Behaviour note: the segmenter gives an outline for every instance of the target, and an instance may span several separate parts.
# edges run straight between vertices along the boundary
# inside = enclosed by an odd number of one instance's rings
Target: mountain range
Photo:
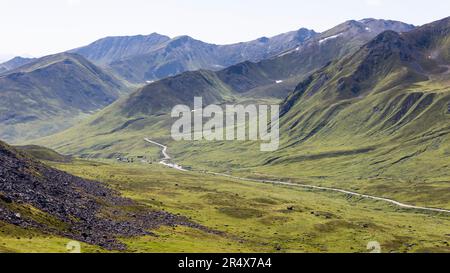
[[[68,238],[107,250],[122,251],[129,247],[155,250],[170,244],[176,249],[195,248],[192,240],[234,240],[240,252],[245,244],[254,244],[256,250],[268,244],[268,249],[308,251],[307,247],[329,252],[328,241],[346,245],[345,251],[361,251],[352,245],[371,236],[379,237],[389,251],[446,251],[450,193],[448,189],[450,148],[450,17],[441,20],[417,27],[397,21],[369,19],[347,21],[321,34],[305,29],[234,45],[214,45],[185,36],[173,38],[158,34],[104,38],[84,47],[36,59],[17,58],[0,65],[0,138],[23,146],[12,147],[0,141],[0,226],[5,237],[21,243],[16,234],[32,234],[49,241],[58,238]],[[260,152],[260,141],[174,141],[171,137],[171,107],[180,104],[192,105],[196,96],[203,97],[203,104],[280,104],[280,143],[278,151]],[[159,164],[161,156],[170,157],[170,161],[191,171],[171,170]],[[0,245],[0,251],[11,251],[8,246]],[[201,226],[181,215],[192,216]],[[108,186],[85,178],[108,182]],[[161,238],[151,236],[153,229]],[[301,238],[300,243],[290,238]]]
[[[234,64],[245,61],[259,61],[300,45],[317,34],[314,31],[302,28],[297,31],[290,32],[270,38],[263,37],[253,41],[228,45],[218,45],[206,43],[187,36],[181,36],[173,38],[154,33],[147,36],[115,37],[110,37],[99,40],[87,46],[70,51],[82,55],[94,63],[107,67],[113,71],[119,76],[131,82],[138,83],[143,83],[164,78],[188,71],[203,69],[219,70]]]
[[[2,100],[0,107],[2,114],[0,137],[5,140],[17,142],[53,134],[69,127],[81,118],[107,106],[136,86],[128,81],[141,82],[180,73],[180,75],[170,77],[147,85],[131,96],[130,100],[136,101],[136,105],[129,101],[119,102],[126,106],[121,112],[132,114],[145,108],[145,112],[154,112],[171,107],[176,102],[191,102],[190,89],[209,98],[215,98],[210,102],[218,102],[224,100],[234,100],[238,97],[260,98],[264,97],[282,99],[294,88],[296,83],[328,62],[356,50],[360,46],[384,30],[405,31],[410,30],[414,26],[394,21],[367,19],[359,21],[349,21],[321,34],[304,28],[269,38],[261,38],[250,42],[222,46],[209,44],[184,36],[172,39],[155,33],[147,36],[117,37],[104,38],[85,47],[37,59],[16,58],[3,64],[4,71],[0,73],[0,89]],[[239,62],[243,62],[221,70],[218,68]],[[134,77],[140,75],[140,79],[132,79],[124,74],[128,73]],[[155,75],[148,78],[149,74]]]
[[[134,93],[124,101],[119,102],[121,108],[119,111],[126,116],[154,114],[161,110],[168,110],[178,104],[192,104],[194,96],[203,96],[205,103],[217,103],[237,99],[242,96],[253,98],[265,97],[276,98],[284,98],[299,80],[333,60],[356,50],[366,42],[385,30],[407,31],[412,29],[412,26],[398,22],[374,20],[364,20],[360,21],[350,21],[336,27],[322,34],[317,34],[291,50],[259,62],[246,61],[229,67],[220,71],[202,70],[187,72],[149,84]]]
[[[361,186],[350,178],[357,175],[364,179],[385,176],[407,179],[421,177],[426,181],[435,176],[446,178],[448,174],[443,166],[449,148],[449,74],[449,18],[403,32],[388,30],[377,33],[369,32],[367,24],[377,24],[378,21],[368,20],[347,22],[326,33],[314,38],[302,47],[258,63],[245,62],[220,71],[210,71],[204,70],[184,73],[149,84],[103,110],[93,117],[70,129],[40,142],[66,152],[88,157],[114,157],[120,154],[134,153],[143,149],[142,136],[151,136],[170,143],[175,157],[183,164],[207,169],[218,168],[223,171],[233,166],[250,167],[264,173],[305,177],[305,173],[297,168],[298,164],[303,164],[312,170],[311,179],[318,177],[334,177],[350,188]],[[281,103],[281,149],[271,154],[255,153],[259,149],[248,144],[204,142],[198,144],[171,142],[169,137],[171,120],[167,113],[176,104],[192,104],[194,95],[204,96],[206,103],[244,102],[255,100],[259,87],[281,85],[273,81],[287,75],[288,79],[301,79]],[[434,197],[433,192],[438,189],[433,185],[428,185],[429,190],[422,198],[433,198],[434,202],[442,204],[446,196]],[[370,183],[361,184],[373,193],[380,193],[381,188],[370,188]],[[414,189],[407,182],[400,190],[405,193]],[[303,73],[303,65],[308,66],[313,73]],[[434,173],[415,170],[436,169]],[[327,51],[331,57],[318,60],[320,56],[326,56]],[[355,164],[347,174],[348,164]],[[332,55],[341,56],[333,59]]]

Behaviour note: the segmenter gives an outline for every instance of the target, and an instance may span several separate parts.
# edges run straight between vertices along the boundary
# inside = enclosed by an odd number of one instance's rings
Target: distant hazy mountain
[[[125,92],[125,86],[115,78],[85,59],[81,55],[62,53],[41,58],[15,69],[9,71],[0,77],[0,138],[17,141],[33,137],[45,136],[72,125],[75,118],[107,106],[118,98],[121,92]]]
[[[149,115],[161,113],[165,113],[175,105],[180,104],[189,105],[193,105],[193,98],[196,96],[202,97],[205,104],[221,103],[228,100],[232,100],[234,96],[233,90],[224,84],[215,72],[203,70],[192,72],[186,72],[176,76],[167,78],[146,86],[133,93],[132,95],[113,106],[110,108],[119,111],[115,114],[119,114],[128,117],[136,115]]]
[[[157,49],[163,43],[171,39],[168,37],[154,33],[146,36],[141,35],[133,36],[109,37],[98,40],[87,46],[72,50],[72,52],[75,52],[96,63],[104,65],[138,55],[147,54]]]
[[[27,64],[31,62],[37,60],[34,58],[28,58],[20,57],[16,57],[14,58],[1,64],[0,65],[0,73],[2,73],[1,69],[3,68],[4,69],[3,72],[15,69],[19,67]]]
[[[206,43],[187,36],[182,36],[171,39],[165,36],[154,33],[147,36],[117,37],[108,37],[95,42],[85,47],[79,48],[72,51],[82,55],[96,63],[110,68],[120,76],[132,82],[142,83],[147,81],[160,79],[187,71],[202,69],[219,70],[231,65],[248,60],[257,61],[270,57],[302,44],[317,34],[313,30],[301,29],[300,30],[283,34],[270,38],[265,37],[249,42],[227,45],[218,45]]]
[[[162,122],[154,119],[169,112],[172,107],[178,104],[192,105],[194,96],[203,96],[205,104],[244,100],[254,100],[264,96],[284,98],[290,93],[301,80],[333,61],[355,53],[365,44],[385,30],[392,29],[403,31],[412,30],[413,26],[398,22],[377,20],[364,20],[362,21],[348,21],[324,33],[309,39],[302,45],[282,53],[275,57],[255,63],[248,61],[217,71],[202,70],[187,72],[149,84],[109,107],[95,116],[95,120],[88,120],[81,125],[72,128],[50,139],[44,140],[45,144],[54,147],[64,147],[66,152],[77,153],[83,150],[83,155],[88,156],[87,149],[94,152],[98,155],[107,152],[101,147],[108,147],[108,156],[112,154],[118,140],[129,145],[135,145],[139,138],[124,138],[129,134],[156,132],[165,126],[171,126],[167,121]],[[79,132],[88,132],[83,140],[89,139],[89,146],[79,141]],[[95,143],[100,145],[91,145]]]

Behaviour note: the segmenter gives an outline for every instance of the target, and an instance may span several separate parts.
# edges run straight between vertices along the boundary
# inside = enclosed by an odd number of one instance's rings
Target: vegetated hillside
[[[127,99],[119,103],[115,108],[123,114],[129,117],[137,115],[150,115],[160,113],[166,114],[176,105],[193,105],[194,97],[202,97],[204,105],[222,103],[233,98],[233,91],[220,80],[214,72],[202,70],[195,72],[186,72],[177,76],[167,78],[146,86],[130,95]]]
[[[161,79],[187,71],[202,69],[219,70],[231,65],[248,60],[257,61],[274,56],[282,52],[300,45],[316,35],[315,31],[304,29],[281,34],[271,38],[263,37],[253,41],[228,45],[218,45],[206,43],[187,36],[183,36],[172,38],[154,33],[147,36],[115,37],[110,37],[102,39],[82,48],[75,49],[71,51],[82,55],[94,62],[113,70],[116,74],[129,81],[137,83]]]
[[[153,211],[130,200],[120,197],[118,193],[97,182],[88,181],[49,167],[5,144],[0,141],[0,226],[9,225],[16,228],[69,238],[108,249],[124,250],[126,246],[117,239],[120,238],[152,234],[149,230],[164,225],[172,226],[179,224],[194,227],[199,227],[183,218],[159,211]],[[11,235],[2,233],[2,237]]]
[[[194,96],[203,96],[206,103],[218,103],[234,95],[241,95],[261,86],[277,84],[277,79],[283,79],[291,77],[301,77],[318,68],[330,61],[357,49],[362,42],[368,40],[382,30],[387,29],[409,30],[411,26],[402,23],[376,20],[369,20],[360,22],[348,22],[333,29],[329,35],[339,32],[342,37],[336,39],[340,41],[324,41],[317,38],[311,38],[303,48],[290,53],[286,53],[279,57],[256,63],[247,61],[216,72],[201,70],[190,72],[186,72],[177,76],[167,78],[150,84],[130,96],[121,106],[121,111],[127,115],[142,114],[146,115],[153,114],[161,110],[169,110],[177,104],[192,104]],[[318,58],[324,54],[328,57]],[[178,39],[191,39],[186,37]],[[373,27],[368,30],[369,26]]]
[[[27,64],[32,62],[36,60],[35,58],[30,58],[16,57],[6,62],[0,64],[0,73],[3,73],[10,70],[13,70]]]
[[[270,169],[276,169],[282,166],[303,166],[296,172],[319,177],[351,177],[360,181],[344,180],[340,186],[353,187],[368,187],[370,191],[385,194],[399,194],[417,202],[443,204],[447,205],[450,200],[448,185],[450,170],[448,166],[450,151],[450,61],[448,53],[450,37],[450,19],[446,18],[407,33],[400,34],[390,31],[384,32],[354,54],[324,68],[297,86],[296,90],[282,104],[282,121],[283,149],[277,154],[268,157],[264,164]],[[390,183],[381,181],[386,178],[395,180]]]
[[[258,73],[262,77],[269,77],[270,83],[262,82],[250,85],[246,89],[246,96],[255,97],[267,96],[284,99],[291,90],[297,85],[299,81],[330,62],[343,57],[358,50],[362,46],[380,33],[387,30],[392,30],[398,32],[403,32],[410,31],[414,26],[400,22],[394,21],[370,19],[366,19],[358,21],[347,21],[329,30],[322,33],[307,41],[304,45],[283,53],[274,58],[264,60],[256,64],[254,71],[248,74]],[[253,75],[250,79],[256,78]],[[235,81],[232,77],[231,82]]]
[[[76,119],[83,115],[87,115],[108,105],[113,102],[122,94],[126,92],[127,87],[114,77],[91,63],[80,55],[64,53],[45,57],[10,71],[0,77],[0,137],[13,142],[49,135],[72,125]]]
[[[170,137],[170,129],[172,121],[170,114],[172,107],[179,104],[193,106],[195,96],[202,97],[204,105],[231,102],[237,99],[233,91],[220,80],[214,72],[204,70],[195,72],[188,72],[150,84],[138,90],[125,98],[119,100],[100,112],[63,132],[29,143],[39,143],[45,146],[50,145],[64,153],[73,154],[84,157],[99,157],[116,158],[123,155],[127,155],[138,150],[140,155],[147,154],[148,145],[142,140],[146,136]],[[159,156],[160,152],[155,150],[155,156]]]

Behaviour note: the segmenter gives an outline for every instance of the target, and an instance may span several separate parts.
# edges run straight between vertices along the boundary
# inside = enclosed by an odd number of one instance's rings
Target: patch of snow
[[[277,80],[276,83],[278,84],[283,83],[283,80]]]
[[[325,42],[330,40],[335,39],[342,35],[342,33],[336,35],[334,35],[324,38],[320,40],[319,39],[319,44],[323,44]]]
[[[147,80],[146,83],[149,84],[156,82],[152,80]]]
[[[366,27],[365,30],[369,32],[373,31],[368,27]]]

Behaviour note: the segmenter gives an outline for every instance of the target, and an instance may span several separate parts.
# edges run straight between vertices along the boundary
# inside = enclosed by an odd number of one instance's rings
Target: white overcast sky
[[[323,31],[349,19],[376,18],[393,19],[419,25],[450,16],[450,0],[444,0],[273,0],[0,0],[0,60],[13,55],[38,56],[60,52],[87,44],[97,39],[107,36],[145,34],[156,32],[170,36],[187,35],[208,42],[222,44],[250,40],[263,36],[270,36],[302,27]]]

